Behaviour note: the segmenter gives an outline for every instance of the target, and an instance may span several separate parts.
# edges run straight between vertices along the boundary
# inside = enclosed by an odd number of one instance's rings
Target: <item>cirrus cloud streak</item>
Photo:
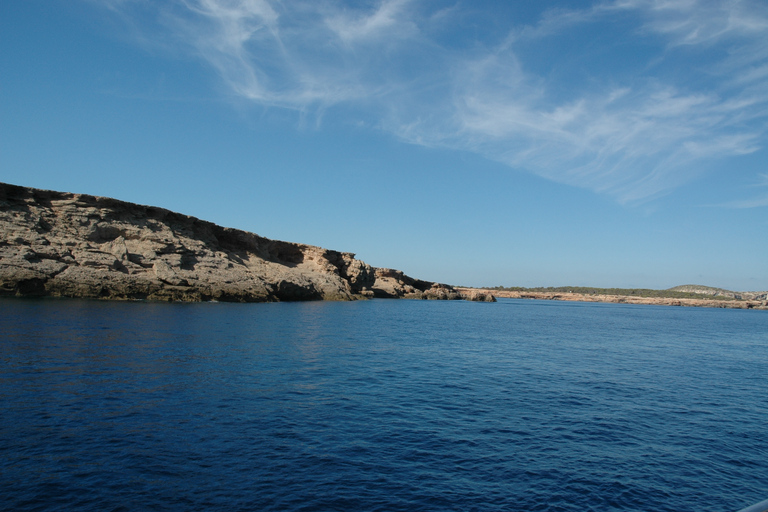
[[[762,3],[745,0],[620,0],[598,3],[581,10],[543,9],[535,23],[520,24],[510,15],[505,32],[466,37],[461,4],[433,8],[434,3],[416,0],[387,0],[359,7],[360,3],[262,0],[179,0],[153,12],[165,32],[161,37],[207,62],[233,94],[263,106],[291,109],[305,113],[324,112],[338,105],[352,119],[389,132],[410,143],[470,151],[552,180],[605,193],[624,203],[640,203],[666,193],[711,168],[713,162],[755,152],[765,145],[768,115],[768,9]],[[138,3],[145,18],[147,5],[137,0],[115,0],[110,5],[139,26]]]

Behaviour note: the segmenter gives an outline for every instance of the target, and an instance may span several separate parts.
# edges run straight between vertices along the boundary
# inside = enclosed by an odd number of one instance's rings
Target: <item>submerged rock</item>
[[[251,302],[305,300],[351,300],[371,297],[462,298],[452,287],[414,279],[398,271],[373,268],[350,253],[330,250],[319,247],[268,239],[249,232],[228,228],[160,208],[135,204],[108,198],[34,189],[0,183],[0,295],[162,300],[175,301],[205,301],[209,300]]]

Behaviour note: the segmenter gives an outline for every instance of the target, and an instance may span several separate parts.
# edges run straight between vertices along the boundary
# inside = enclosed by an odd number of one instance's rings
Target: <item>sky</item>
[[[352,252],[372,266],[396,268],[421,279],[470,286],[577,286],[667,288],[688,283],[738,290],[768,290],[768,4],[763,0],[446,1],[436,0],[3,0],[0,4],[0,181],[18,185],[111,197],[161,207],[272,238]]]

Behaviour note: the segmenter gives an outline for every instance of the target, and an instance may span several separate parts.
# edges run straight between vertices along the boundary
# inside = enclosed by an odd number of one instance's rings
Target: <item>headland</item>
[[[36,189],[0,183],[0,296],[39,297],[43,296],[122,300],[263,302],[313,300],[353,300],[377,297],[388,298],[493,300],[492,296],[472,291],[464,296],[451,286],[412,278],[397,270],[373,267],[355,258],[355,254],[302,244],[268,239],[253,233],[226,227],[161,208],[141,205],[104,197]]]

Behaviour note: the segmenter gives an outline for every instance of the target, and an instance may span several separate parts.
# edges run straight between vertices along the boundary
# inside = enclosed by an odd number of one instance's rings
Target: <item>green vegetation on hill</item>
[[[641,289],[603,288],[571,286],[557,287],[536,287],[532,288],[518,287],[508,287],[499,286],[489,289],[503,291],[537,292],[554,293],[574,293],[586,295],[614,295],[657,298],[673,298],[680,299],[684,298],[697,299],[713,299],[712,294],[707,294],[679,291],[673,289],[665,290]],[[738,300],[732,297],[718,296],[716,300]]]
[[[700,285],[693,285],[690,284],[686,285],[682,285],[673,287],[668,290],[673,291],[680,291],[685,292],[698,293],[710,295],[715,295],[732,294],[736,292],[734,292],[720,288],[713,287]]]

